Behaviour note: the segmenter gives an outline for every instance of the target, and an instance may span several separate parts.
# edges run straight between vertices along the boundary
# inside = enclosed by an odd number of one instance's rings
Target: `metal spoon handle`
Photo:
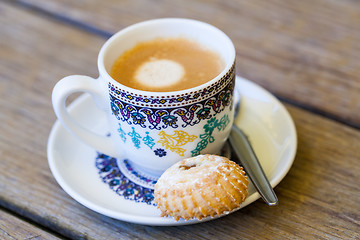
[[[269,206],[273,206],[278,204],[278,200],[276,195],[273,190],[260,164],[252,147],[249,142],[247,137],[242,130],[237,127],[238,126],[233,125],[229,138],[230,143],[232,147],[239,159],[247,174],[255,187],[263,199]]]

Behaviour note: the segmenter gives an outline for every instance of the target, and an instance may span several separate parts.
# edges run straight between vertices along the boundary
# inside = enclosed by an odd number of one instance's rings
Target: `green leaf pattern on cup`
[[[227,126],[230,122],[228,115],[226,113],[220,120],[220,121],[214,117],[207,121],[207,125],[206,123],[203,128],[205,132],[206,133],[200,134],[200,138],[201,140],[197,145],[195,149],[191,151],[192,155],[192,156],[196,156],[200,154],[202,150],[206,148],[208,144],[213,142],[216,140],[215,139],[212,134],[215,129],[218,129],[218,131],[224,131]]]

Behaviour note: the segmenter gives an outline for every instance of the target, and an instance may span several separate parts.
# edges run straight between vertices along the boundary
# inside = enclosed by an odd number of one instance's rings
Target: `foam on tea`
[[[174,61],[165,59],[155,59],[155,58],[144,63],[139,67],[135,73],[135,80],[141,84],[148,87],[155,86],[159,88],[171,86],[178,83],[184,77],[185,71],[182,65]]]
[[[139,43],[135,47],[123,53],[115,62],[111,71],[111,76],[117,81],[131,88],[148,91],[175,91],[192,88],[200,85],[209,81],[218,75],[224,69],[224,63],[220,56],[216,53],[191,40],[183,38],[160,38],[151,41]]]

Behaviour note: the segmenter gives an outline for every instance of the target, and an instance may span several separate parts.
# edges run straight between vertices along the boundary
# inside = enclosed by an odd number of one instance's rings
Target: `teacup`
[[[110,38],[101,49],[98,58],[99,79],[76,75],[66,77],[59,81],[54,88],[52,96],[53,106],[58,119],[71,133],[90,146],[100,152],[118,159],[126,159],[133,165],[145,172],[154,176],[159,176],[168,168],[181,159],[207,153],[219,154],[228,137],[233,121],[233,96],[235,80],[235,49],[230,39],[221,31],[213,26],[199,21],[187,19],[166,18],[147,21],[133,25],[122,30]],[[220,74],[206,83],[190,89],[171,92],[150,92],[130,88],[112,79],[109,73],[114,62],[123,52],[129,49],[139,42],[154,39],[161,37],[184,37],[195,41],[217,52],[225,62],[225,66]],[[110,136],[101,136],[81,126],[73,120],[66,110],[65,101],[70,94],[81,91],[90,93],[99,107],[107,113]]]

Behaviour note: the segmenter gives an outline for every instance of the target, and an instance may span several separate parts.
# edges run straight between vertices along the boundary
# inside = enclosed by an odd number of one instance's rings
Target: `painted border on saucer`
[[[186,221],[182,220],[177,222],[171,217],[166,218],[160,217],[160,212],[155,206],[127,200],[119,196],[101,181],[94,163],[97,154],[95,150],[90,148],[68,133],[58,120],[54,124],[49,137],[47,150],[49,166],[56,180],[66,193],[78,202],[88,208],[101,214],[117,219],[138,224],[158,226],[187,225],[215,219],[210,217],[200,220],[194,219]],[[283,105],[271,93],[254,83],[237,76],[236,81],[236,87],[241,93],[241,111],[235,122],[248,136],[273,188],[283,179],[290,169],[295,157],[297,145],[297,139],[295,126],[291,117]],[[79,122],[88,128],[100,134],[105,134],[109,131],[104,127],[106,123],[106,115],[96,107],[90,95],[84,94],[74,101],[68,108],[69,113]],[[239,209],[255,201],[260,197],[252,185],[249,185],[249,195]],[[93,118],[94,114],[102,117]]]

